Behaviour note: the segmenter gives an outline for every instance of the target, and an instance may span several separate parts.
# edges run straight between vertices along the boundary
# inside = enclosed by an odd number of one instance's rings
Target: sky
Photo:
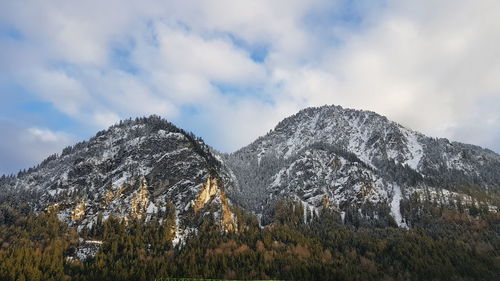
[[[86,139],[121,119],[156,114],[201,137],[210,145],[223,152],[231,152],[249,143],[275,126],[279,121],[305,107],[333,104],[349,108],[372,110],[405,126],[429,135],[478,145],[500,152],[500,23],[498,16],[500,0],[393,1],[389,0],[272,0],[141,1],[131,0],[84,1],[62,0],[2,0],[0,8],[0,174],[16,172],[34,165],[64,147]]]

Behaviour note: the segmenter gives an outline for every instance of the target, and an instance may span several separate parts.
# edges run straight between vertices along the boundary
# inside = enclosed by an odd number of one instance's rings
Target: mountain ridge
[[[292,118],[304,111],[327,107],[336,107],[347,110],[357,112],[363,112],[377,115],[383,118],[387,121],[398,125],[410,131],[426,136],[426,135],[399,123],[389,119],[385,116],[371,110],[345,108],[339,105],[325,105],[321,106],[309,107],[300,110],[294,114],[287,117],[278,122],[276,126],[267,133],[259,136],[250,143],[231,152],[221,152],[217,148],[207,145],[212,150],[216,152],[216,154],[223,155],[228,155],[236,153],[249,146],[250,146],[273,131],[288,119]],[[71,148],[87,142],[99,136],[99,135],[113,127],[117,126],[121,123],[126,122],[133,122],[132,117],[127,119],[123,119],[106,129],[101,130],[87,140],[80,141],[72,145],[68,145],[61,150],[61,155],[57,152],[50,155],[39,162],[41,163],[26,168],[22,168],[16,173],[7,173],[0,175],[2,177],[14,177],[37,168],[47,162],[54,160],[54,158],[64,155],[66,150],[71,149]],[[475,144],[458,141],[455,141],[445,137],[428,137],[459,145],[470,146],[474,148],[481,149],[500,157],[500,153],[497,152],[487,147]],[[192,135],[196,138],[193,132],[183,130],[177,126],[165,119],[163,120],[175,126],[186,133]],[[138,119],[142,118],[157,117],[162,118],[154,114],[147,117],[138,117]]]
[[[401,196],[401,187],[405,198],[415,192],[423,192],[428,189],[442,189],[445,182],[451,190],[445,192],[461,193],[471,186],[485,188],[492,184],[497,186],[500,181],[500,157],[494,152],[475,146],[455,142],[451,143],[446,139],[434,139],[404,127],[374,112],[348,109],[337,106],[323,106],[304,109],[278,123],[275,129],[246,146],[226,156],[226,160],[238,179],[240,196],[245,198],[241,204],[249,203],[245,206],[258,214],[274,202],[274,198],[291,197],[314,209],[316,214],[327,196],[330,204],[339,206],[354,202],[360,193],[366,193],[364,185],[368,182],[373,196],[372,204],[382,201],[391,205],[392,217],[401,217],[398,210],[399,204],[390,200]],[[327,166],[333,161],[349,167],[346,171],[333,169]],[[349,183],[342,182],[338,179],[343,179]]]
[[[32,194],[28,197],[36,210],[57,209],[60,218],[71,225],[90,227],[100,214],[116,216],[126,219],[147,219],[167,209],[167,201],[174,204],[177,220],[177,237],[183,236],[182,232],[196,231],[196,217],[213,212],[226,230],[235,230],[238,224],[230,208],[240,207],[257,215],[263,225],[269,223],[275,204],[281,199],[297,200],[305,207],[304,220],[308,221],[324,208],[334,209],[339,214],[343,223],[351,223],[352,213],[369,209],[362,217],[367,224],[389,225],[393,223],[404,228],[411,226],[401,203],[416,194],[450,205],[458,199],[475,202],[470,190],[479,193],[481,204],[486,203],[493,211],[497,208],[488,196],[497,193],[500,185],[500,156],[494,152],[477,146],[431,138],[402,126],[372,111],[345,109],[339,106],[322,106],[304,109],[279,122],[273,130],[246,146],[230,154],[219,154],[200,139],[157,116],[126,120],[98,133],[88,140],[65,148],[60,155],[52,155],[36,167],[12,177],[1,176],[0,187],[7,191],[23,188]]]

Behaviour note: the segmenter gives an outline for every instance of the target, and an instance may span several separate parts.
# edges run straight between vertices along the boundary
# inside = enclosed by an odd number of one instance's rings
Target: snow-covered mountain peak
[[[288,158],[307,146],[317,142],[333,144],[355,154],[368,165],[375,166],[377,161],[381,158],[392,160],[417,170],[424,153],[422,145],[420,141],[424,136],[389,120],[385,117],[369,111],[346,109],[339,106],[323,106],[321,107],[304,109],[296,114],[281,121],[275,129],[242,150],[257,150],[262,157],[265,153],[272,153],[284,158]]]
[[[227,161],[238,178],[240,196],[246,198],[245,202],[251,202],[246,206],[258,214],[279,198],[288,197],[300,201],[309,208],[320,208],[324,197],[329,199],[331,206],[335,206],[341,210],[349,206],[369,203],[387,205],[388,211],[399,226],[406,226],[399,211],[399,203],[413,192],[432,187],[448,188],[462,192],[475,185],[482,189],[491,185],[500,187],[500,156],[482,148],[441,139],[431,138],[395,123],[378,114],[368,111],[345,109],[339,106],[323,106],[321,107],[307,108],[281,121],[274,129],[251,144],[227,156]]]

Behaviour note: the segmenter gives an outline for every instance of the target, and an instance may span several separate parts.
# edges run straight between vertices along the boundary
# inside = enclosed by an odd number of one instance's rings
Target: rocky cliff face
[[[195,213],[199,212],[209,203],[215,200],[221,208],[221,213],[216,214],[219,218],[224,230],[229,231],[236,231],[236,219],[230,207],[228,198],[226,196],[224,190],[221,185],[218,179],[214,177],[209,176],[206,182],[200,190],[198,195],[195,200],[193,206]]]

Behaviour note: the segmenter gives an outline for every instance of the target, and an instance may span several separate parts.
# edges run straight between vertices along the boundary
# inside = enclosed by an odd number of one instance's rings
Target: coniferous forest
[[[383,227],[365,227],[359,221],[358,212],[348,213],[345,219],[349,223],[342,223],[339,213],[326,209],[304,223],[303,207],[298,203],[281,201],[273,208],[273,223],[261,228],[256,217],[235,208],[239,227],[236,232],[223,232],[211,215],[204,216],[197,233],[193,233],[174,246],[175,219],[171,211],[162,212],[147,222],[139,221],[123,221],[113,218],[105,220],[101,218],[91,227],[78,232],[59,221],[55,213],[46,212],[37,215],[30,213],[29,208],[21,205],[14,207],[4,204],[0,207],[0,280],[158,280],[162,278],[276,279],[285,280],[500,280],[500,215],[483,208],[471,209],[469,205],[451,209],[431,202],[405,202],[401,205],[413,227],[409,229],[398,228],[393,221]],[[103,241],[95,255],[83,260],[77,259],[75,253],[82,242],[88,240]]]

